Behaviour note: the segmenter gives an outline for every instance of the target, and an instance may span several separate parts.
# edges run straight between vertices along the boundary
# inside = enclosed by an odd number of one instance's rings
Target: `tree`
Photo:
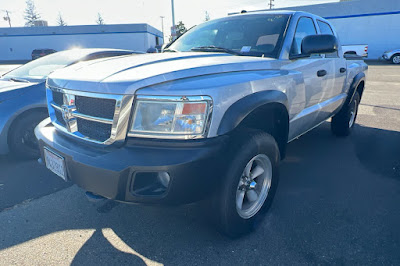
[[[65,20],[63,18],[60,12],[59,13],[57,18],[57,22],[58,26],[67,26],[67,24]]]
[[[105,24],[104,20],[101,15],[100,13],[96,14],[98,15],[96,22],[98,25],[104,25]]]
[[[178,38],[182,35],[187,31],[187,29],[183,22],[181,21],[180,20],[176,26],[175,25],[176,32],[176,36],[174,39],[172,35],[169,37],[169,41],[171,42]]]
[[[210,20],[210,16],[208,11],[205,11],[205,19],[204,19],[206,22]]]
[[[36,9],[36,7],[33,0],[27,0],[26,3],[27,6],[25,10],[25,14],[24,18],[26,22],[25,25],[26,26],[30,27],[34,26],[34,22],[40,19],[40,16]]]
[[[11,13],[7,10],[2,10],[7,14],[3,17],[5,21],[8,21],[9,25],[10,28],[11,26],[11,19],[9,13]]]
[[[179,21],[177,25],[176,26],[176,30],[177,38],[178,38],[182,35],[187,31],[187,29],[182,21]]]

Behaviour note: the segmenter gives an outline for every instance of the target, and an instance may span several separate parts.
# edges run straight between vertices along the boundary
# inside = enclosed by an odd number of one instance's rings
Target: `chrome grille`
[[[53,91],[52,90],[52,94],[54,103],[55,103],[60,106],[62,106],[64,104],[63,101],[63,94],[61,92]]]
[[[116,102],[114,99],[105,99],[93,98],[82,96],[76,96],[75,99],[75,103],[77,111],[91,116],[107,118],[108,119],[113,119],[115,110],[115,106]]]
[[[128,121],[133,99],[133,96],[103,94],[74,91],[51,87],[47,89],[47,97],[49,112],[52,122],[58,129],[74,137],[101,144],[111,144],[117,141],[123,141],[126,136]]]
[[[112,125],[86,120],[81,118],[77,118],[77,126],[80,133],[90,138],[90,139],[94,139],[99,141],[102,142],[106,141],[111,135]]]
[[[65,127],[66,125],[66,124],[63,118],[62,113],[61,111],[56,109],[55,111],[55,115],[58,123],[59,123]]]

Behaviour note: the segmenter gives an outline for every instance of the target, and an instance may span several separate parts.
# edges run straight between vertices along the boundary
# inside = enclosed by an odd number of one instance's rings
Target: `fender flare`
[[[359,72],[354,78],[349,90],[347,99],[345,103],[345,105],[347,105],[351,103],[354,97],[358,87],[361,82],[364,81],[365,84],[366,77],[364,72]]]
[[[246,117],[258,108],[265,105],[270,104],[277,103],[281,104],[285,106],[286,110],[288,109],[288,100],[286,94],[280,91],[274,90],[268,90],[251,94],[239,100],[230,106],[227,110],[223,116],[218,129],[217,134],[219,135],[223,135],[231,131],[237,127]]]

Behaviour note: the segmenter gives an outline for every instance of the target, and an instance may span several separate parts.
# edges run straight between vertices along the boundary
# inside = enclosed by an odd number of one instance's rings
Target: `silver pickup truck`
[[[271,205],[278,183],[279,161],[285,158],[286,144],[332,117],[332,131],[337,137],[350,134],[356,119],[358,107],[365,86],[367,66],[363,61],[349,61],[345,60],[334,29],[328,21],[308,13],[279,11],[273,12],[243,13],[207,22],[190,30],[161,53],[130,56],[79,63],[51,74],[47,81],[47,98],[50,117],[39,124],[35,131],[40,145],[42,160],[48,168],[67,181],[72,181],[87,191],[89,196],[131,203],[156,204],[182,204],[204,199],[209,202],[209,210],[222,232],[235,238],[252,230]]]

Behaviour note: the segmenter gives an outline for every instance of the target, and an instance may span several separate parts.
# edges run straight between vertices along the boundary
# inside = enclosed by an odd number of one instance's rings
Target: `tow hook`
[[[96,203],[106,200],[106,198],[102,196],[87,191],[86,193],[85,191],[85,194],[87,198],[90,202]]]

